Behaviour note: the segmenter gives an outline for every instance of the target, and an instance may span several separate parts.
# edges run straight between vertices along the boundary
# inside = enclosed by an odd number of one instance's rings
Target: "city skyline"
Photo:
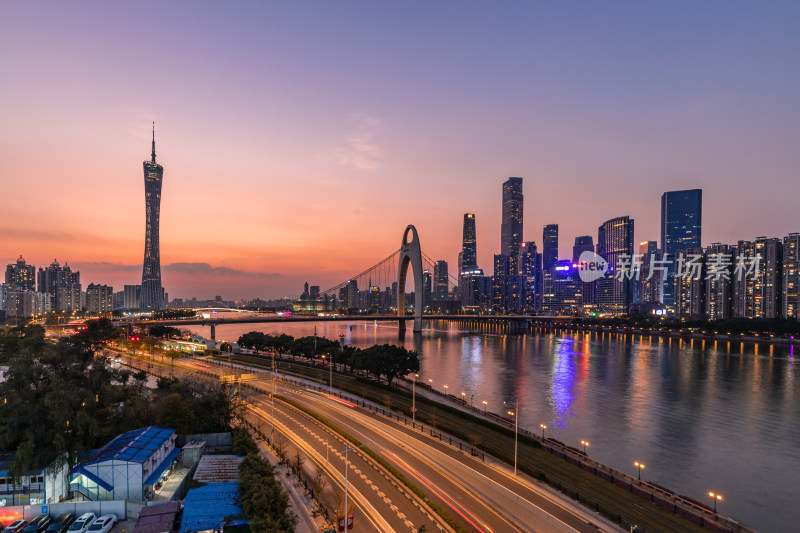
[[[430,7],[425,21],[410,20],[391,7],[319,6],[311,20],[296,7],[248,7],[236,12],[211,6],[191,13],[193,24],[175,24],[186,10],[164,6],[150,41],[141,42],[133,7],[102,7],[88,13],[55,5],[45,13],[32,6],[4,5],[2,40],[10,52],[0,62],[15,77],[8,96],[15,104],[0,143],[8,196],[25,200],[8,204],[0,262],[13,263],[20,254],[39,268],[56,258],[79,269],[87,281],[118,286],[137,283],[141,267],[141,152],[153,119],[159,121],[160,160],[170,169],[162,204],[161,255],[164,285],[173,297],[274,297],[293,294],[307,278],[324,287],[335,285],[393,250],[408,222],[417,225],[426,254],[456,266],[464,212],[477,214],[478,265],[488,272],[500,247],[499,185],[510,176],[523,177],[526,202],[522,240],[538,242],[544,224],[559,224],[559,258],[570,257],[574,237],[593,234],[602,221],[626,215],[636,221],[636,240],[659,240],[658,200],[666,190],[704,189],[703,245],[791,234],[798,125],[797,80],[785,68],[798,37],[788,31],[796,6],[775,6],[757,11],[763,26],[752,26],[753,7],[727,4],[724,14],[706,5],[686,10],[584,6],[580,15],[564,7],[511,6],[504,12],[465,5],[457,14],[448,5]],[[143,94],[138,73],[146,64],[160,81]],[[283,29],[261,33],[258,22],[280,21]],[[208,81],[206,72],[215,66],[224,82]],[[201,28],[220,29],[212,46]],[[419,44],[407,44],[408,31],[418,35]]]

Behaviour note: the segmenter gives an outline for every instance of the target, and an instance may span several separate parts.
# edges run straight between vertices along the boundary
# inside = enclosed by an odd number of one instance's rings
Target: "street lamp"
[[[329,358],[330,370],[329,393],[330,396],[332,396],[332,378],[333,358],[331,357]],[[325,353],[320,357],[324,360],[326,357]]]
[[[432,390],[432,387],[433,379],[428,379],[429,385],[429,386]]]
[[[587,447],[590,446],[590,442],[585,440],[581,440],[580,442],[583,446],[584,450],[584,455],[587,455],[586,450]]]
[[[466,394],[463,390],[461,393],[463,401],[464,401],[465,404],[466,402]]]
[[[272,392],[270,397],[271,401],[271,418],[270,441],[271,446],[273,442],[274,422],[274,408],[275,386],[275,373],[274,350],[271,355],[272,357]]]
[[[720,494],[712,492],[707,493],[712,499],[714,503],[714,513],[717,514],[717,501],[722,501],[724,497]]]
[[[514,416],[515,420],[515,434],[514,457],[514,475],[517,476],[517,469],[518,447],[518,426],[519,414],[518,416],[519,401],[515,399],[515,408],[512,412],[511,410],[507,411],[508,414]]]
[[[641,463],[642,462],[635,461],[634,464],[637,468],[638,466],[638,479],[641,480],[641,470],[645,468],[645,464]]]
[[[542,423],[540,423],[540,427],[542,430],[542,439],[543,441],[545,437],[544,434],[545,429],[547,429],[547,425]]]
[[[351,448],[354,450],[365,446],[370,443],[366,443],[359,446],[353,447],[346,445],[345,452],[345,490],[344,507],[344,511],[345,531],[347,531],[348,511],[348,464],[348,452]]]
[[[482,403],[484,406],[484,415],[486,415],[487,411],[488,404],[487,401],[482,401]]]
[[[449,395],[448,394],[448,385],[444,385],[445,396]]]
[[[415,415],[416,411],[415,402],[415,388],[417,380],[420,374],[416,373],[414,375],[414,380],[412,384],[412,424],[415,424]]]

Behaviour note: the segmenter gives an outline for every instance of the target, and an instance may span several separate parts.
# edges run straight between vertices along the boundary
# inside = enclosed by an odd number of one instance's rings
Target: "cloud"
[[[380,119],[366,115],[360,114],[351,116],[351,120],[354,124],[351,130],[345,137],[346,145],[337,147],[318,155],[319,159],[333,161],[344,166],[350,166],[360,170],[375,170],[379,168],[381,159],[386,155],[373,139],[381,125]]]
[[[172,273],[178,273],[188,275],[208,275],[231,276],[266,277],[280,277],[283,275],[279,273],[249,272],[227,267],[214,267],[207,263],[199,262],[178,262],[169,264],[164,266],[163,270]]]
[[[279,273],[272,273],[252,272],[235,269],[227,267],[216,267],[204,262],[177,262],[161,266],[164,272],[174,273],[192,276],[265,277],[275,278],[284,276]],[[79,267],[94,270],[125,272],[141,272],[142,268],[141,264],[133,265],[109,262],[80,262]]]

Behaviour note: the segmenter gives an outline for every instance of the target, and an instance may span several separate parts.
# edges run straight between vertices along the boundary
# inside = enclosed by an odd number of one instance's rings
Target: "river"
[[[590,443],[586,453],[600,461],[635,476],[634,460],[644,463],[643,478],[710,505],[709,490],[725,497],[718,505],[720,512],[760,531],[797,531],[795,503],[800,497],[800,389],[794,382],[799,378],[792,347],[750,343],[672,340],[619,334],[574,332],[539,335],[506,335],[499,331],[471,331],[446,322],[431,322],[419,336],[409,330],[401,341],[396,324],[357,321],[317,323],[317,335],[336,340],[343,334],[347,344],[363,347],[378,343],[397,343],[419,351],[421,358],[420,382],[433,381],[433,388],[461,396],[482,408],[484,400],[489,410],[503,414],[519,400],[520,426],[540,434],[540,424],[547,424],[546,435],[581,449],[581,439]],[[218,325],[216,338],[234,341],[243,333],[255,330],[296,336],[313,335],[315,325],[302,323]],[[208,337],[208,328],[197,326],[194,331]]]

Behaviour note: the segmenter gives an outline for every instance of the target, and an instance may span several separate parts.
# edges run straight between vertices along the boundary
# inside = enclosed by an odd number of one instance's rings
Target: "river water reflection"
[[[573,332],[538,335],[507,335],[497,331],[471,331],[449,323],[433,322],[417,336],[409,330],[401,341],[396,324],[357,321],[317,323],[317,334],[334,340],[343,334],[348,344],[364,347],[377,343],[394,343],[418,350],[421,356],[420,382],[432,379],[434,388],[458,395],[464,392],[467,400],[501,414],[507,409],[502,403],[519,401],[520,425],[538,433],[541,422],[548,426],[546,434],[578,448],[582,439],[591,442],[587,452],[599,461],[635,475],[634,460],[646,464],[642,477],[705,503],[709,490],[725,495],[719,510],[749,526],[764,531],[797,531],[795,503],[800,495],[800,393],[794,383],[798,377],[792,347],[706,341],[684,341],[626,335]],[[219,325],[216,337],[235,341],[240,334],[253,330],[302,336],[314,334],[314,324],[269,324]],[[197,327],[197,333],[208,335],[207,328]]]

